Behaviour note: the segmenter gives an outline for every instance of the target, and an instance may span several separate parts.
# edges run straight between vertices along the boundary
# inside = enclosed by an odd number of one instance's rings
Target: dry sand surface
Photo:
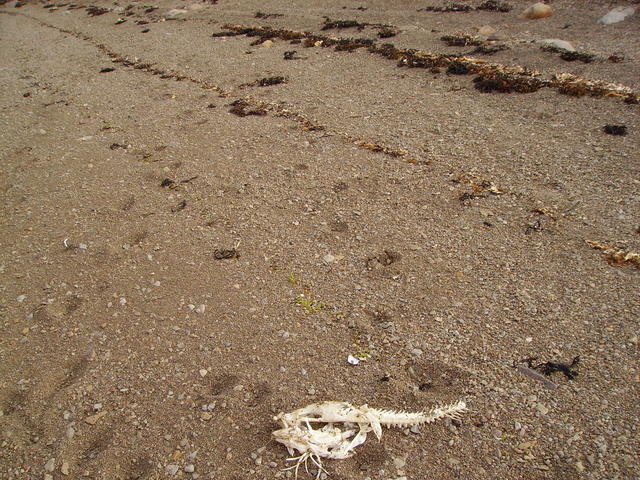
[[[470,410],[458,421],[446,420],[410,430],[385,429],[380,442],[372,435],[348,460],[324,460],[330,479],[640,479],[638,330],[640,305],[640,181],[638,94],[640,87],[640,11],[620,23],[599,26],[595,21],[616,5],[639,7],[635,2],[553,0],[554,15],[537,21],[518,18],[530,2],[509,0],[512,11],[435,12],[424,7],[450,5],[437,1],[164,0],[157,2],[4,3],[0,8],[0,190],[2,194],[0,269],[0,479],[292,479],[286,447],[271,440],[275,414],[326,399],[415,412],[464,398]],[[540,49],[543,38],[569,41],[581,55]],[[560,73],[627,86],[568,82]],[[326,21],[357,20],[362,27],[323,28]],[[604,125],[626,125],[626,135],[606,134]],[[545,362],[571,363],[577,355],[580,362],[562,372]],[[364,358],[358,366],[346,363],[349,354]],[[458,47],[440,39],[455,34]]]

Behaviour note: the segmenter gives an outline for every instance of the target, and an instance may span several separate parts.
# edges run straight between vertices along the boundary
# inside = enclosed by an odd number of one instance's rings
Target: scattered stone
[[[55,469],[55,458],[51,458],[45,463],[44,467],[45,471],[49,472],[53,472]]]
[[[549,411],[549,409],[544,405],[540,403],[539,402],[536,406],[536,409],[539,414],[543,416],[547,415]]]
[[[195,312],[199,314],[203,314],[205,312],[206,306],[207,305],[201,304],[195,310]]]
[[[489,37],[493,35],[497,32],[493,27],[486,25],[479,27],[477,32],[479,36],[488,38]]]
[[[423,354],[423,350],[422,350],[418,348],[415,348],[411,350],[411,354],[415,356],[421,356]]]
[[[170,10],[164,14],[164,18],[167,20],[172,20],[177,18],[181,15],[188,13],[188,11],[184,9],[172,9]]]
[[[24,301],[27,297],[26,295],[21,295],[17,297],[16,300],[19,303],[23,303]]]
[[[398,469],[402,469],[405,467],[406,463],[406,459],[402,457],[394,457],[393,460],[394,466]]]
[[[613,9],[606,14],[597,21],[598,24],[608,25],[620,22],[624,20],[628,17],[634,14],[636,9],[633,6],[625,7],[620,6]]]
[[[521,443],[517,446],[517,450],[525,451],[529,450],[537,444],[537,440],[533,440]]]
[[[326,254],[323,258],[324,261],[328,263],[334,262],[335,260],[335,256],[331,254]]]
[[[195,467],[193,464],[189,464],[184,467],[184,471],[187,473],[192,473],[195,471]]]
[[[75,432],[74,428],[71,426],[69,426],[66,430],[66,437],[70,440],[74,438]]]
[[[63,461],[61,466],[60,469],[61,473],[66,476],[70,475],[69,474],[69,464],[67,461]]]
[[[179,469],[179,466],[177,465],[167,465],[165,468],[165,473],[170,476],[172,476],[176,475]]]
[[[107,414],[106,410],[101,412],[96,414],[88,417],[84,420],[87,424],[91,425],[95,425],[101,418]]]
[[[209,372],[205,369],[201,369],[200,368],[199,373],[201,377],[205,377],[208,373]]]
[[[542,2],[538,2],[528,7],[520,16],[520,18],[533,19],[537,19],[549,17],[553,14],[553,9],[548,5]]]
[[[274,42],[271,40],[267,40],[261,43],[261,45],[262,47],[267,48],[271,48],[273,46]]]
[[[556,48],[572,52],[575,51],[575,47],[569,42],[563,40],[557,39],[545,39],[538,42],[546,45],[550,45]]]
[[[582,462],[580,461],[576,461],[574,465],[577,471],[581,473],[584,472],[585,468]]]

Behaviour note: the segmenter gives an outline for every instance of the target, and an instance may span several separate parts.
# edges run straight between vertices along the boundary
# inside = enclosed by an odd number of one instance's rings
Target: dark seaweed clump
[[[485,74],[480,75],[474,79],[475,88],[484,93],[496,92],[505,93],[531,93],[536,91],[543,87],[544,83],[536,78],[526,77],[516,77],[499,73]]]
[[[628,130],[626,125],[612,125],[608,124],[603,127],[604,132],[607,134],[614,135],[623,136],[627,135],[628,131]]]

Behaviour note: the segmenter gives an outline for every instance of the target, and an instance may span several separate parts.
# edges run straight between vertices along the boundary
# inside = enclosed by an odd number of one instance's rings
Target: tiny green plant
[[[316,313],[322,310],[323,306],[322,304],[315,300],[307,298],[302,294],[295,298],[295,303],[297,304],[309,313]]]
[[[298,285],[298,280],[295,275],[294,273],[289,273],[287,277],[287,280],[291,285],[296,286]]]

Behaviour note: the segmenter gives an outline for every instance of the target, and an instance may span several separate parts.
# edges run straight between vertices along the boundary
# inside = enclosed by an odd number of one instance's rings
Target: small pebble
[[[548,414],[549,410],[546,406],[540,403],[539,402],[536,406],[536,410],[538,411],[540,415],[544,415],[543,416]]]
[[[193,464],[189,464],[184,467],[184,471],[187,473],[192,473],[195,471],[195,467]]]
[[[21,295],[17,297],[16,300],[18,303],[22,303],[27,297],[26,295]]]
[[[404,468],[406,464],[406,460],[404,458],[400,457],[395,457],[393,460],[394,466],[398,469],[402,469]]]
[[[178,472],[179,468],[179,466],[177,465],[167,465],[165,468],[165,472],[167,475],[174,476]]]
[[[55,458],[51,458],[46,462],[44,467],[47,472],[53,472],[55,468]]]

